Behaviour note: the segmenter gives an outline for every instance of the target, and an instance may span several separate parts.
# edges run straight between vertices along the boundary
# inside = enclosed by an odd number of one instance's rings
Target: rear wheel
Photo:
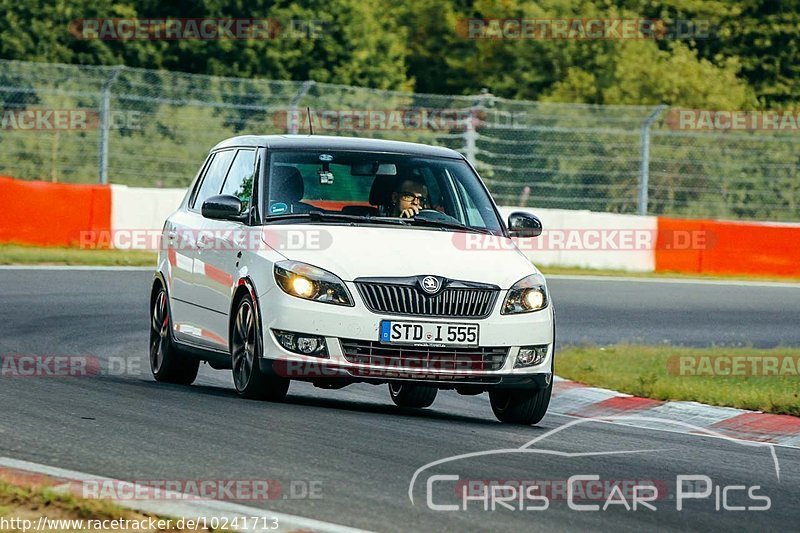
[[[390,394],[393,401],[398,407],[419,408],[425,408],[432,405],[437,395],[438,390],[434,387],[408,384],[403,384],[389,383]]]
[[[232,371],[234,383],[237,393],[243,398],[260,400],[279,401],[286,396],[290,380],[262,372],[259,365],[262,349],[260,325],[256,315],[254,303],[250,295],[245,295],[239,301],[231,328],[231,343]]]
[[[531,425],[539,423],[545,415],[549,406],[552,388],[552,381],[546,387],[537,389],[504,389],[494,390],[489,392],[491,407],[497,419],[504,423],[526,425]]]
[[[171,332],[172,328],[167,295],[164,288],[160,287],[154,299],[151,311],[150,353],[150,361],[151,371],[156,381],[188,385],[194,382],[198,372],[200,361],[182,352],[173,342]]]

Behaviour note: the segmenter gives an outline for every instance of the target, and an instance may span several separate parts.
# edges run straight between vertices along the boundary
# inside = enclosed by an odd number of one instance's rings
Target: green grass
[[[146,251],[99,250],[53,247],[40,247],[11,244],[0,244],[0,265],[28,265],[32,264],[49,265],[80,265],[103,266],[155,266],[157,258],[156,252]]]
[[[606,347],[565,347],[556,357],[556,372],[559,376],[586,384],[659,400],[681,400],[781,414],[800,416],[800,377],[794,372],[800,372],[800,348],[778,348],[765,350],[750,348],[689,348],[665,346],[613,345]],[[681,375],[680,357],[702,357],[707,356],[749,356],[758,357],[773,356],[794,357],[794,363],[780,375],[737,376],[731,377],[716,375]],[[693,368],[710,374],[709,367],[698,364]]]
[[[630,272],[621,270],[599,269],[590,269],[571,267],[548,266],[539,268],[545,276],[550,275],[573,275],[623,277],[650,278],[673,278],[688,279],[721,280],[764,281],[791,282],[796,282],[800,283],[800,275],[792,277],[774,276],[760,275],[712,274],[670,272]]]
[[[0,500],[3,504],[0,515],[7,516],[16,511],[23,509],[46,511],[50,509],[51,513],[44,515],[69,515],[81,518],[110,518],[134,514],[132,512],[105,500],[85,500],[66,493],[60,493],[46,487],[37,487],[13,484],[0,479]]]
[[[179,523],[176,518],[148,512],[142,512],[120,506],[108,500],[82,498],[70,493],[52,488],[41,482],[18,477],[12,471],[0,472],[0,517],[7,519],[29,520],[35,528],[40,517],[46,517],[52,520],[84,520],[83,528],[76,531],[99,531],[86,521],[127,520],[129,527],[119,529],[115,531],[131,531],[132,522],[138,522],[144,528],[135,530],[148,533],[159,531],[208,531],[201,528],[201,523],[194,523],[195,529],[188,528],[186,522]],[[149,518],[163,521],[167,529],[149,529]],[[233,531],[230,529],[222,528],[215,531]],[[51,528],[46,531],[55,531]]]
[[[27,519],[36,524],[39,516],[44,516],[52,519],[73,520],[77,519],[90,520],[115,520],[124,519],[140,521],[150,516],[167,521],[168,517],[146,514],[126,509],[106,500],[91,500],[79,498],[69,494],[59,492],[47,487],[26,485],[8,482],[0,478],[0,515],[8,519],[12,518]],[[176,521],[172,519],[173,529]]]

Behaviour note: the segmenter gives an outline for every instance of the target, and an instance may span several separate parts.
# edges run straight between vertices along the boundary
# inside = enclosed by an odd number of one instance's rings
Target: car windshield
[[[266,201],[263,211],[269,219],[327,220],[333,222],[373,224],[405,222],[409,224],[452,230],[478,231],[496,234],[502,234],[502,226],[487,192],[470,166],[463,160],[441,157],[425,157],[408,154],[331,150],[324,151],[276,151],[271,153]]]

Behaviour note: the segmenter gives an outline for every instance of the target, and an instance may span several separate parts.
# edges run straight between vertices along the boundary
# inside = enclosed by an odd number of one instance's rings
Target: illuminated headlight
[[[282,261],[275,264],[274,269],[274,276],[277,283],[285,293],[299,298],[338,305],[354,306],[353,300],[343,281],[335,275],[325,270],[304,263],[293,261]]]
[[[536,311],[546,308],[548,304],[548,296],[544,278],[539,274],[533,274],[515,283],[508,292],[502,310],[502,314],[511,314],[524,313]]]
[[[277,330],[272,330],[280,345],[286,350],[303,355],[319,357],[328,357],[328,353],[324,337],[292,332]]]
[[[547,355],[548,351],[548,345],[539,345],[537,346],[525,346],[521,347],[517,356],[514,368],[520,368],[536,366],[542,363]]]

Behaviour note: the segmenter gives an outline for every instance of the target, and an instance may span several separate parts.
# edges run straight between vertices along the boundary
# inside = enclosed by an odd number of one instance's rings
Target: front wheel
[[[524,425],[531,425],[539,423],[545,415],[549,406],[552,388],[552,381],[546,387],[537,389],[504,389],[494,390],[489,392],[491,407],[497,419],[504,423]]]
[[[165,289],[161,287],[153,301],[151,312],[150,348],[149,352],[151,371],[156,381],[188,385],[194,382],[198,373],[200,361],[182,352],[173,342],[171,332],[171,321],[167,296]]]
[[[432,405],[437,395],[438,390],[434,387],[406,384],[401,384],[389,383],[390,394],[393,401],[398,407],[419,408],[425,408]]]
[[[289,380],[281,377],[267,374],[261,371],[259,364],[262,348],[260,326],[253,301],[249,295],[245,295],[239,300],[234,321],[231,327],[231,343],[232,371],[235,388],[240,397],[250,399],[276,401],[282,400],[288,392]]]

